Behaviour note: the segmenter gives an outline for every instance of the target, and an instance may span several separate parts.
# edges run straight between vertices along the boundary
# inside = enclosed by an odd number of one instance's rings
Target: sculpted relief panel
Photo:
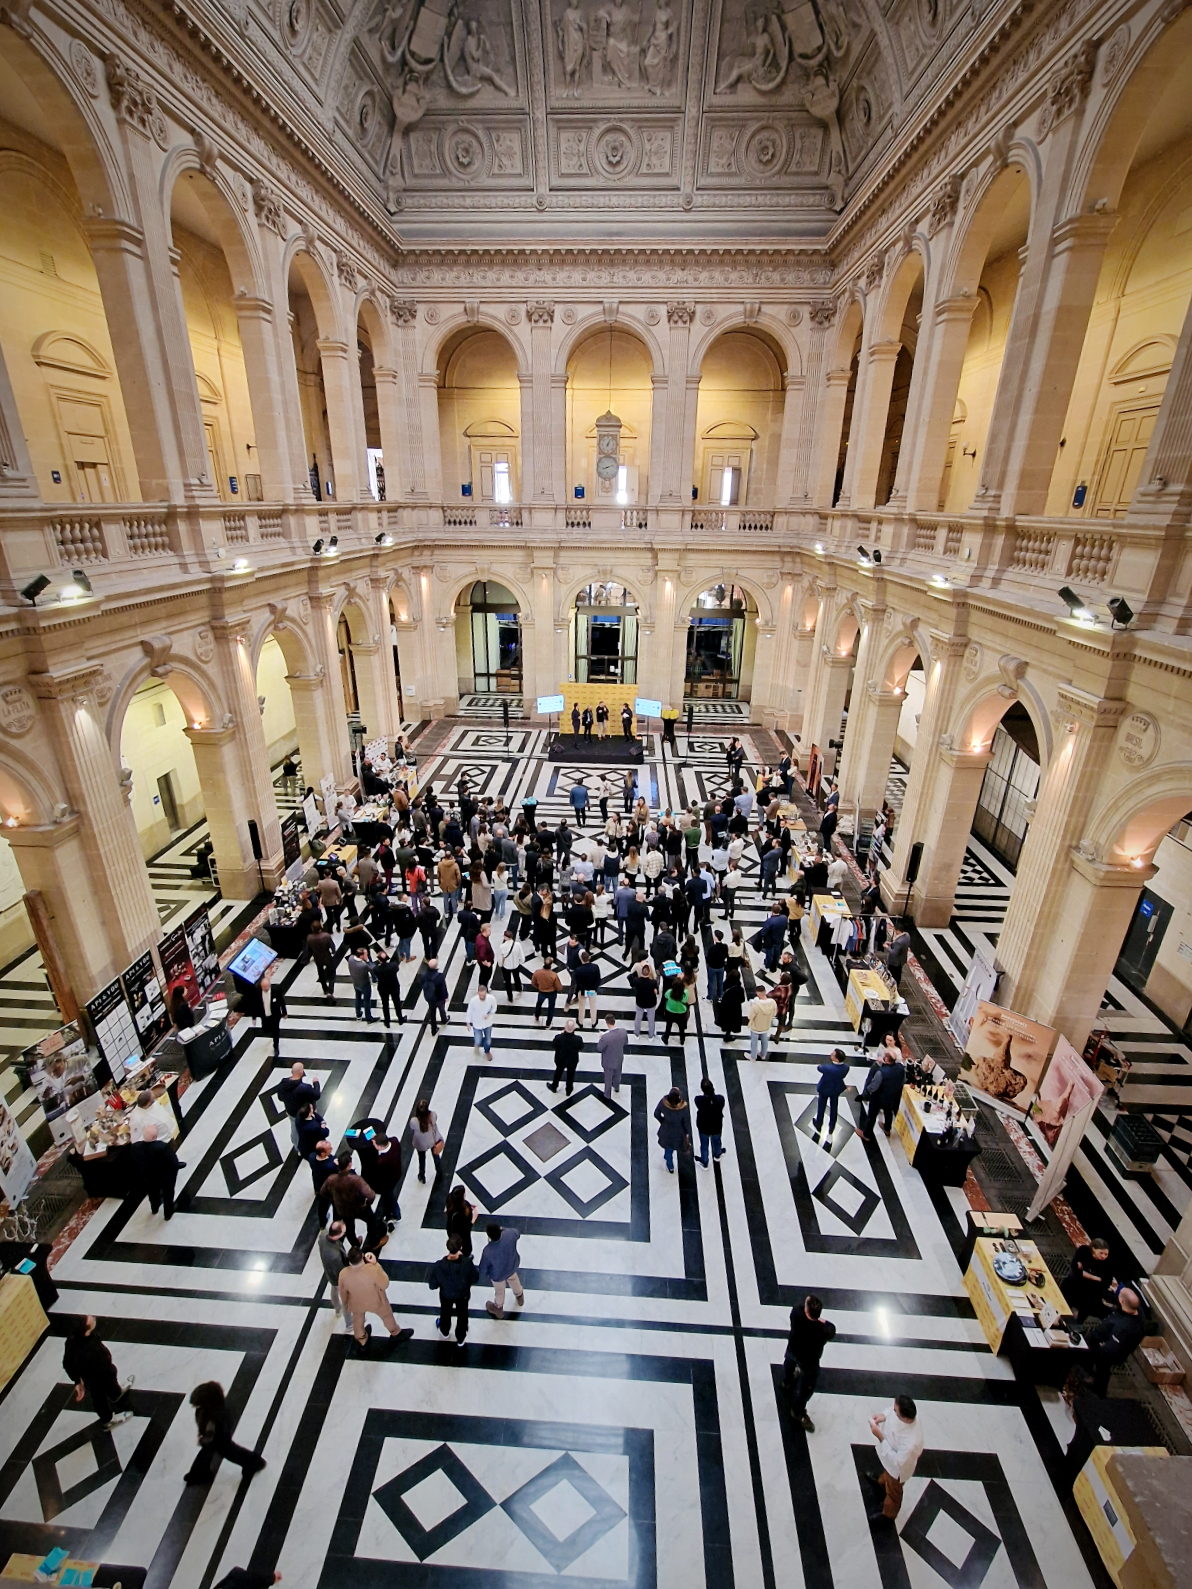
[[[605,101],[617,104],[681,98],[686,76],[679,66],[685,57],[688,8],[675,0],[639,0],[635,7],[629,0],[544,0],[548,36],[545,41],[552,103],[574,99],[590,103]]]

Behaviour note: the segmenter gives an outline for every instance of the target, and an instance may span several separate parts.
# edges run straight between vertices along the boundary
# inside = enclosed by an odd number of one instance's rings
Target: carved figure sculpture
[[[635,36],[641,12],[631,12],[625,0],[612,0],[612,4],[597,13],[604,19],[607,29],[604,50],[605,59],[618,84],[626,88],[639,86],[640,47]]]
[[[770,19],[760,14],[754,20],[752,34],[747,34],[742,52],[735,58],[728,72],[719,85],[717,92],[730,92],[743,80],[757,87],[772,76],[775,63],[774,47],[767,24]]]
[[[588,51],[588,37],[586,21],[577,0],[568,0],[562,16],[556,25],[559,47],[562,55],[564,75],[564,95],[579,99],[580,77]]]
[[[394,118],[394,124],[384,171],[391,184],[402,186],[401,161],[402,142],[407,128],[421,119],[426,107],[426,92],[422,79],[413,73],[404,75],[391,93],[391,102]]]
[[[486,81],[508,97],[513,97],[517,90],[506,82],[493,70],[491,46],[478,18],[471,18],[467,22],[457,21],[450,42],[443,58],[444,72],[450,87],[457,93],[467,96],[475,95]],[[462,64],[464,74],[460,75],[458,69]]]
[[[672,62],[677,50],[677,37],[678,29],[674,14],[666,0],[658,0],[650,33],[646,45],[642,63],[643,72],[649,92],[655,96],[665,92],[669,82]]]

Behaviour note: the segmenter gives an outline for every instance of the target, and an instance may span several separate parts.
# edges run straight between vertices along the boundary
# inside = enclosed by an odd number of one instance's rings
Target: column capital
[[[1091,857],[1082,846],[1073,846],[1069,852],[1072,867],[1083,878],[1098,888],[1139,889],[1157,874],[1158,868],[1150,863],[1140,866],[1102,862]]]
[[[349,351],[348,342],[335,338],[318,338],[315,343],[321,357],[346,358]]]
[[[962,770],[972,770],[986,767],[993,759],[991,750],[965,751],[952,748],[951,735],[940,735],[939,746],[941,760],[948,766]]]
[[[93,216],[83,216],[82,227],[92,252],[115,251],[126,251],[139,257],[143,254],[144,236],[142,229],[128,221],[116,218]]]
[[[948,322],[962,322],[971,319],[978,302],[977,294],[973,293],[959,295],[939,300],[934,307],[933,316],[937,324]]]
[[[13,848],[41,849],[54,848],[77,837],[81,830],[82,816],[75,811],[61,821],[51,824],[24,824],[3,828],[3,836]]]
[[[847,386],[851,377],[851,372],[849,368],[844,367],[828,370],[824,377],[824,383],[828,388]]]
[[[870,344],[868,351],[868,359],[870,364],[894,363],[903,346],[898,339]]]
[[[1056,254],[1078,248],[1102,249],[1115,229],[1119,219],[1118,212],[1106,210],[1072,216],[1058,223],[1052,230],[1051,239],[1052,253]]]
[[[210,619],[208,625],[216,640],[245,643],[250,629],[249,621],[246,615],[227,615]]]
[[[1057,690],[1058,706],[1054,716],[1057,727],[1074,729],[1081,726],[1092,728],[1114,727],[1131,708],[1128,702],[1101,698],[1070,684],[1061,684]]]
[[[285,676],[286,682],[292,691],[296,689],[308,692],[323,688],[326,676],[321,667],[316,673],[308,674],[289,674]],[[404,624],[399,620],[397,627],[402,628]]]
[[[30,673],[27,682],[40,699],[77,700],[83,698],[93,691],[103,672],[103,663],[88,661],[73,667]]]
[[[234,722],[218,728],[198,728],[188,727],[183,730],[184,734],[193,745],[198,747],[209,746],[221,746],[231,742],[236,735],[237,727]]]
[[[238,319],[257,319],[269,323],[273,321],[273,304],[268,298],[246,295],[242,296],[233,296],[232,304]]]

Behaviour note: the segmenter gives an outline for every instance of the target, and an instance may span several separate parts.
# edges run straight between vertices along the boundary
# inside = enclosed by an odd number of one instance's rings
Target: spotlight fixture
[[[246,558],[237,558],[233,564],[233,572],[243,572],[249,570],[249,560]]]
[[[1120,597],[1112,597],[1107,601],[1107,606],[1112,618],[1114,627],[1127,628],[1136,615],[1125,599]]]
[[[872,559],[875,564],[881,564],[882,560],[882,555],[879,549],[875,548],[872,554]]]
[[[1096,617],[1083,600],[1068,585],[1059,589],[1058,594],[1068,607],[1071,616],[1089,622],[1094,622]]]
[[[29,601],[35,607],[37,598],[44,590],[48,588],[51,582],[49,578],[43,574],[39,574],[27,585],[20,592],[21,596]]]
[[[824,549],[822,542],[815,542],[815,548],[816,554],[823,555]]]
[[[857,549],[860,559],[867,563],[871,562],[872,560],[869,553],[865,547],[861,545],[858,545]]]
[[[314,555],[318,555],[323,552],[325,543],[323,539],[319,538],[313,543],[312,551]]]
[[[79,569],[72,570],[72,578],[73,582],[83,594],[91,594],[93,589],[91,582],[83,570]]]
[[[338,544],[338,538],[336,535],[332,535],[328,543],[328,551],[333,552],[337,550]]]
[[[388,547],[393,545],[392,537],[388,533],[382,532],[375,536],[375,544],[384,547]]]

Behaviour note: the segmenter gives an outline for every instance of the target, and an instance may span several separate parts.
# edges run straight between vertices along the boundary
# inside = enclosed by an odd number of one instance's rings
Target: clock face
[[[619,437],[613,433],[605,433],[598,436],[598,451],[603,455],[615,455],[619,448]]]
[[[598,476],[602,479],[612,479],[617,475],[619,466],[617,456],[602,455],[597,459],[596,468]]]

